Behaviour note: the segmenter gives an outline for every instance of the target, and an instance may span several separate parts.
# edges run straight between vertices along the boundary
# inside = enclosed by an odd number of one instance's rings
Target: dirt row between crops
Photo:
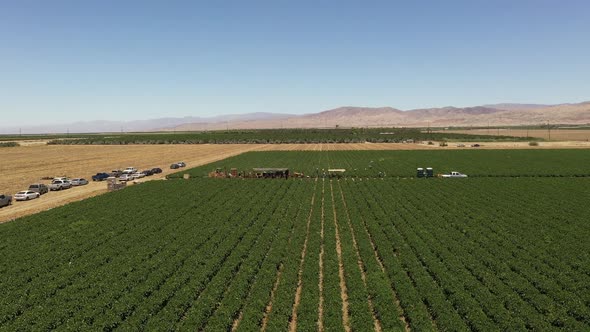
[[[163,179],[165,175],[176,171],[168,169],[172,162],[185,161],[189,168],[220,160],[249,151],[325,151],[348,150],[412,150],[475,149],[468,146],[474,143],[465,143],[465,147],[458,147],[459,143],[451,143],[446,147],[425,144],[379,143],[343,144],[214,144],[192,145],[125,145],[121,146],[101,145],[45,145],[35,144],[0,149],[0,192],[13,195],[18,191],[26,189],[29,184],[38,182],[49,183],[40,179],[44,177],[68,176],[72,178],[79,177],[90,179],[93,174],[131,166],[141,169],[159,167],[165,170],[162,174],[139,180],[139,182],[155,179]],[[13,206],[0,208],[0,222],[14,219],[101,194],[106,192],[106,183],[90,183],[89,185],[58,192],[52,192],[38,199],[27,202],[15,202]],[[538,147],[530,147],[527,142],[481,142],[479,149],[531,149],[576,148],[590,149],[590,142],[540,142]]]

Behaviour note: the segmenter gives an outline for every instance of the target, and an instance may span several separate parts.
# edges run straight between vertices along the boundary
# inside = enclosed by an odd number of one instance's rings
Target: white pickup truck
[[[137,172],[138,170],[136,168],[132,167],[128,167],[124,169],[122,173],[125,174],[132,174]]]
[[[65,178],[55,178],[49,186],[49,190],[54,191],[56,191],[64,189],[68,189],[72,187],[72,185],[70,181],[69,180],[65,180]]]
[[[468,176],[459,172],[454,171],[449,174],[444,174],[443,173],[442,178],[467,178]]]

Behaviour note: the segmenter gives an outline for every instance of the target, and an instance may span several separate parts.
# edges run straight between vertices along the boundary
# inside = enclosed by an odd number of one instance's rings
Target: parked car
[[[150,176],[154,174],[151,169],[147,169],[149,170],[145,170],[140,173],[144,174],[146,176]]]
[[[53,180],[49,187],[50,190],[54,191],[71,188],[72,185],[70,181],[64,180]]]
[[[52,179],[54,180],[69,181],[71,180],[67,177],[57,177]]]
[[[157,174],[162,173],[162,169],[160,168],[152,168],[151,170],[153,174]]]
[[[37,192],[41,195],[42,195],[49,192],[49,188],[45,184],[41,183],[37,183],[35,184],[31,184],[28,189],[28,190]]]
[[[174,163],[170,165],[170,169],[177,169],[181,167],[176,163]]]
[[[8,206],[12,204],[12,196],[3,194],[1,194],[0,197],[0,207]]]
[[[126,174],[122,174],[119,178],[120,181],[130,181],[134,179],[132,175],[130,174],[124,173]]]
[[[118,177],[123,174],[123,171],[118,169],[114,170],[113,170],[108,174],[113,177]]]
[[[145,174],[138,172],[136,172],[132,174],[131,173],[131,177],[135,179],[137,179],[142,178],[146,176]]]
[[[92,176],[92,181],[102,181],[107,179],[110,175],[107,173],[97,173],[97,174]]]
[[[82,178],[75,178],[71,180],[71,184],[74,186],[88,185],[88,181],[86,179]]]
[[[128,167],[121,173],[126,174],[132,174],[137,172],[137,169],[133,167]]]
[[[21,191],[15,194],[14,198],[18,201],[23,201],[33,199],[40,197],[40,195],[39,193],[34,191],[27,190],[25,191]]]

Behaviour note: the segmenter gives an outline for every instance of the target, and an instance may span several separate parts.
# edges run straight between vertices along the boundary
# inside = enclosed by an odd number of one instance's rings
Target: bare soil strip
[[[325,188],[325,182],[322,178],[322,188],[321,211],[321,231],[320,229],[321,246],[319,260],[319,293],[318,316],[318,331],[323,331],[324,329],[323,323],[324,297],[323,291],[324,287],[324,262],[323,264],[324,256],[324,231],[325,213],[324,204],[325,194],[324,196]]]
[[[334,198],[332,180],[330,180],[330,185],[331,195],[333,210],[335,229],[336,245],[336,250],[338,258],[340,284],[342,304],[343,324],[344,328],[346,332],[350,332],[351,330],[350,325],[349,308],[347,290],[344,273],[344,269],[342,256],[342,252],[339,229],[336,210],[334,202]]]
[[[268,323],[269,316],[272,311],[275,298],[277,290],[279,286],[284,268],[284,264],[282,260],[275,276],[275,281],[272,288],[269,300],[265,308],[264,314],[261,323],[261,331],[266,331]],[[293,226],[287,245],[287,248],[291,246],[292,241],[295,230],[295,226]],[[297,216],[299,216],[299,212],[298,210]]]
[[[270,299],[266,307],[265,308],[265,312],[262,321],[261,331],[266,331],[269,316],[272,311],[273,307],[273,303],[275,298],[276,292],[278,288],[282,275],[284,267],[283,263],[281,263],[276,276],[275,282],[271,291]]]
[[[239,315],[238,316],[234,321],[232,325],[232,329],[231,330],[232,332],[236,331],[243,317],[243,311],[240,311]]]
[[[357,262],[358,266],[365,289],[367,288],[367,277],[365,271],[364,263],[361,257],[353,227],[345,198],[339,182],[338,181],[338,185],[340,190],[342,202],[345,209],[347,219],[347,223],[350,230],[354,248],[357,258]],[[380,332],[382,331],[381,322],[377,318],[375,314],[375,310],[373,302],[369,296],[368,300],[368,304],[371,311],[374,323],[374,327],[375,331]]]
[[[306,228],[306,235],[303,246],[301,256],[299,267],[298,276],[298,284],[297,288],[291,317],[291,321],[289,327],[289,332],[295,332],[297,329],[297,310],[300,303],[303,284],[302,280],[303,272],[303,268],[307,251],[307,246],[309,238],[309,233],[313,211],[314,204],[315,200],[315,185],[314,187],[314,193],[312,196],[310,204],[310,211],[308,217]],[[316,180],[316,187],[317,185],[317,178]]]

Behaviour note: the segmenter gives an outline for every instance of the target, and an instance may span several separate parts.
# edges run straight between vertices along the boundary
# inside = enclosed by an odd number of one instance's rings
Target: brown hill
[[[370,108],[366,107],[342,107],[318,113],[275,119],[261,119],[220,123],[190,123],[181,125],[174,128],[175,130],[232,129],[294,128],[361,127],[385,127],[390,126],[423,127],[429,126],[436,127],[458,126],[537,125],[549,123],[556,124],[590,124],[590,102],[576,104],[542,105],[523,104],[521,108],[516,104],[498,104],[497,108],[489,106],[482,106],[461,108],[451,107],[420,109],[404,111],[389,107]]]

